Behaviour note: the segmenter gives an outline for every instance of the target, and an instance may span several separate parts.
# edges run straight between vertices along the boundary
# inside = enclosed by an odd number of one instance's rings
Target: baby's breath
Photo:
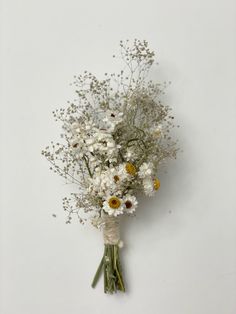
[[[122,61],[124,65],[120,73],[105,73],[104,78],[100,79],[91,73],[86,71],[79,75],[74,76],[71,86],[75,87],[76,99],[72,102],[68,102],[66,107],[53,111],[54,119],[62,123],[62,132],[61,136],[63,143],[52,143],[41,152],[50,163],[50,169],[65,179],[67,183],[73,183],[79,186],[79,192],[63,199],[63,207],[67,214],[67,223],[71,222],[72,216],[77,216],[82,224],[89,218],[100,223],[104,210],[109,213],[115,212],[109,206],[109,199],[119,199],[119,214],[134,212],[137,205],[135,193],[140,190],[149,195],[159,188],[160,183],[156,176],[161,164],[170,158],[175,158],[177,151],[176,142],[172,140],[171,131],[175,126],[173,122],[174,118],[170,107],[162,103],[161,97],[168,83],[156,83],[148,79],[150,68],[154,66],[155,54],[149,47],[148,42],[136,39],[131,43],[127,41],[120,41],[120,49],[118,55],[112,56]]]

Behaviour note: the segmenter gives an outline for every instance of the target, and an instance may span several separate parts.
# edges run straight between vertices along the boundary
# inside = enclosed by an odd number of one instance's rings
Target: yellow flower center
[[[158,178],[154,179],[153,185],[155,190],[158,190],[160,187],[160,182]]]
[[[108,202],[109,206],[114,209],[116,209],[120,207],[121,203],[121,201],[116,197],[114,196],[110,198]]]
[[[135,175],[136,174],[136,170],[135,166],[131,163],[126,163],[125,168],[127,173],[131,175]]]

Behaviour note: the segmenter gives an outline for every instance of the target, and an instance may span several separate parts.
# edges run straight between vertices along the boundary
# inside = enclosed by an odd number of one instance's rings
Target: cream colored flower
[[[138,202],[135,196],[127,194],[123,199],[124,204],[125,212],[129,214],[134,213],[137,207],[138,203]]]
[[[105,123],[107,129],[112,132],[115,129],[116,125],[123,121],[123,112],[121,112],[113,110],[107,110],[105,113],[105,118],[103,120]]]
[[[134,149],[132,147],[128,147],[124,156],[127,161],[132,161],[136,159],[136,155]]]
[[[124,209],[124,205],[121,199],[115,196],[110,196],[104,201],[103,206],[104,211],[108,213],[108,215],[113,216],[117,216],[121,214],[123,214]]]
[[[148,196],[152,196],[154,193],[154,188],[153,181],[151,177],[146,177],[148,178],[143,179],[143,183],[144,193]]]
[[[146,178],[151,176],[153,171],[153,167],[152,163],[148,162],[143,163],[141,166],[140,166],[138,174],[140,178]]]

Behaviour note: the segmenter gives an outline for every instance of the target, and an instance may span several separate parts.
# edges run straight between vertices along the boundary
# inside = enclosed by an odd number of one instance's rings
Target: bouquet
[[[135,39],[132,43],[128,41],[120,41],[120,50],[117,58],[123,62],[122,70],[117,74],[111,74],[105,73],[104,79],[100,80],[92,74],[86,71],[82,74],[74,77],[73,84],[77,97],[73,102],[68,102],[68,107],[53,111],[54,119],[61,122],[63,131],[61,135],[63,143],[53,143],[41,152],[51,164],[50,169],[65,179],[67,183],[72,183],[78,186],[77,192],[63,199],[63,207],[67,215],[67,223],[71,223],[72,217],[76,216],[82,224],[86,221],[90,221],[95,227],[103,230],[104,246],[104,252],[91,287],[95,287],[100,275],[104,273],[104,293],[113,293],[119,290],[125,292],[125,287],[120,258],[120,249],[122,245],[119,231],[120,219],[121,215],[134,216],[137,210],[138,202],[137,196],[142,193],[148,196],[153,196],[160,187],[160,182],[158,175],[160,167],[167,159],[176,157],[177,148],[176,141],[172,140],[170,133],[174,125],[170,107],[162,104],[161,97],[168,83],[156,83],[146,78],[154,62],[154,52],[149,49],[148,42]]]

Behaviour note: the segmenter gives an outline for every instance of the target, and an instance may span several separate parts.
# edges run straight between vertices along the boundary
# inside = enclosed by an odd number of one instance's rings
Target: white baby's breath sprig
[[[56,121],[61,121],[63,132],[60,137],[65,140],[63,144],[53,143],[41,152],[51,164],[50,169],[66,179],[66,183],[74,183],[78,185],[83,196],[80,201],[78,195],[75,207],[72,203],[75,198],[64,198],[65,210],[69,211],[69,222],[75,214],[81,222],[85,222],[82,213],[92,212],[89,218],[94,225],[98,224],[104,212],[112,216],[135,213],[137,205],[136,192],[142,190],[147,196],[152,196],[159,186],[156,180],[157,169],[169,158],[176,157],[176,143],[171,138],[171,130],[174,126],[170,108],[161,102],[161,96],[168,83],[159,84],[147,79],[148,72],[154,63],[154,53],[149,47],[148,42],[136,39],[132,42],[128,41],[120,41],[120,57],[123,61],[125,66],[118,74],[111,74],[105,73],[104,79],[99,79],[94,75],[86,71],[82,75],[75,76],[71,85],[75,87],[77,98],[72,102],[68,102],[67,108],[58,109],[52,112]],[[119,208],[113,208],[109,202],[110,197],[117,197],[120,203]]]

